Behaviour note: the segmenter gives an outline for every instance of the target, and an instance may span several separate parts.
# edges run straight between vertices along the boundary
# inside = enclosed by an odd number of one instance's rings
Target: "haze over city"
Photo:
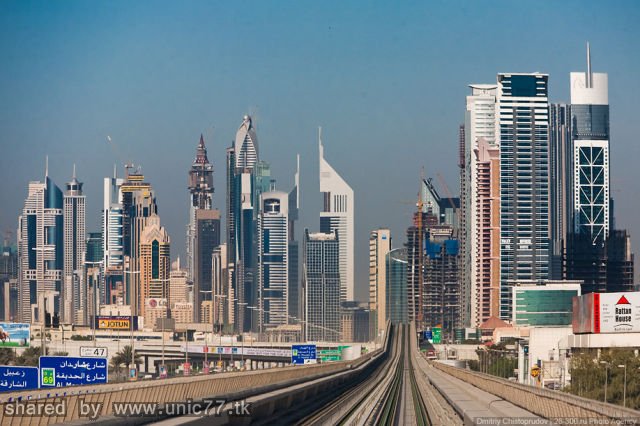
[[[415,1],[404,5],[282,2],[277,4],[251,2],[240,5],[209,2],[143,2],[63,3],[3,2],[0,6],[0,48],[4,63],[0,88],[3,100],[0,112],[0,199],[0,230],[14,230],[29,181],[44,177],[44,155],[49,155],[51,177],[61,185],[69,179],[75,162],[87,196],[87,230],[99,230],[102,177],[112,175],[113,163],[137,163],[156,190],[163,222],[172,238],[172,255],[184,254],[185,227],[188,222],[187,171],[201,132],[204,136],[214,168],[214,205],[224,210],[224,154],[244,113],[253,113],[259,138],[261,158],[269,160],[279,189],[287,190],[292,184],[296,152],[301,154],[302,227],[316,228],[321,199],[317,181],[317,126],[323,127],[326,156],[354,188],[356,205],[356,292],[359,300],[366,298],[366,249],[368,231],[377,226],[390,226],[397,247],[402,243],[419,186],[420,169],[424,166],[427,177],[441,172],[453,194],[460,192],[456,168],[457,126],[464,121],[464,100],[470,83],[494,82],[497,71],[550,73],[550,101],[568,101],[569,72],[585,68],[585,42],[591,42],[594,70],[610,74],[612,186],[618,225],[629,229],[635,249],[640,232],[635,216],[638,196],[636,159],[640,152],[635,140],[635,102],[640,92],[635,70],[640,68],[638,49],[640,8],[636,2],[517,2],[427,4]],[[111,135],[115,150],[106,142]]]

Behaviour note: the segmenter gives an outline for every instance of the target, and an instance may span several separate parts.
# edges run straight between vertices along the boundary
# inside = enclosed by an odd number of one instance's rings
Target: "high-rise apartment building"
[[[327,233],[335,231],[338,235],[338,239],[340,243],[340,253],[339,257],[340,267],[340,301],[354,301],[354,194],[352,189],[346,182],[331,166],[324,158],[324,150],[320,132],[319,137],[320,183],[320,191],[323,196],[323,206],[320,216],[320,232]]]
[[[303,326],[304,334],[303,340],[310,341],[340,341],[340,264],[339,259],[340,255],[339,234],[335,232],[327,233],[310,233],[305,229],[305,237],[303,246],[304,272],[303,282],[304,318]]]
[[[511,288],[516,281],[546,280],[549,276],[549,247],[550,243],[549,210],[549,132],[548,75],[537,73],[524,74],[514,73],[499,73],[498,77],[497,98],[497,138],[500,148],[500,219],[501,237],[500,257],[501,261],[500,318],[507,321],[511,318],[512,294]]]
[[[86,199],[82,191],[82,183],[76,179],[75,164],[72,180],[66,184],[66,191],[63,198],[64,234],[64,256],[63,283],[61,298],[63,300],[61,322],[68,324],[86,325],[86,319],[87,299],[84,274],[86,251],[86,228],[85,209]]]
[[[194,286],[194,317],[203,323],[204,319],[199,317],[201,303],[206,300],[211,301],[213,296],[212,289],[212,256],[214,249],[220,245],[220,211],[213,209],[212,197],[214,192],[213,179],[213,168],[208,159],[203,136],[201,135],[194,160],[189,173],[189,188],[191,196],[190,217],[187,234],[187,250],[188,270]]]
[[[139,299],[134,301],[133,305],[139,306],[139,314],[145,318],[145,328],[151,328],[155,326],[157,318],[166,318],[168,314],[168,304],[170,284],[170,239],[165,229],[161,226],[159,216],[153,214],[147,220],[140,237],[139,259],[140,271],[140,280]]]
[[[391,249],[391,233],[389,229],[377,229],[370,232],[369,241],[369,302],[371,335],[376,336],[380,330],[385,329],[387,316],[387,301],[386,288],[387,274],[386,270],[387,264],[387,256]]]
[[[60,313],[60,295],[62,291],[64,261],[64,216],[63,191],[49,178],[47,165],[44,182],[29,182],[28,193],[19,221],[17,241],[18,245],[19,267],[18,287],[19,297],[19,321],[35,323],[43,323],[45,318],[45,312],[53,316]]]
[[[499,317],[500,295],[500,152],[497,145],[488,143],[484,137],[479,137],[473,154],[474,158],[473,186],[475,193],[470,197],[474,200],[471,228],[472,239],[469,243],[472,251],[471,274],[473,286],[471,288],[471,312],[470,323],[473,327],[477,327],[491,317]]]
[[[255,306],[257,294],[256,287],[257,280],[256,271],[257,248],[256,233],[257,206],[258,202],[256,195],[256,165],[258,161],[258,142],[256,133],[251,117],[245,116],[237,132],[233,146],[227,149],[227,235],[229,271],[233,291],[234,311],[233,315],[235,331],[243,332],[252,330],[257,324],[254,320],[254,311],[247,306]]]
[[[288,241],[289,229],[288,194],[280,191],[270,191],[261,194],[260,201],[260,211],[258,219],[258,287],[258,331],[262,332],[270,328],[288,324],[289,302],[289,246]]]
[[[498,276],[498,282],[492,285],[499,285],[499,270],[491,270],[499,267],[499,263],[493,262],[487,263],[487,256],[495,256],[499,258],[499,253],[491,255],[486,252],[486,237],[499,232],[499,207],[495,207],[496,192],[499,200],[499,176],[495,179],[495,172],[499,173],[499,164],[495,164],[496,134],[496,84],[470,84],[471,94],[466,97],[466,107],[465,122],[461,137],[465,140],[459,143],[461,147],[460,166],[463,171],[461,197],[463,201],[461,221],[464,225],[464,230],[460,234],[460,268],[462,299],[461,316],[462,324],[472,326],[481,324],[479,311],[483,292],[482,288],[487,288],[487,276]],[[492,176],[494,181],[488,181]],[[485,226],[492,226],[488,230]]]

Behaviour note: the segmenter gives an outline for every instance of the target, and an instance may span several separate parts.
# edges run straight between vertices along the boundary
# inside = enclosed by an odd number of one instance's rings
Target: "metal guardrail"
[[[528,386],[486,374],[450,366],[436,361],[429,363],[434,367],[448,374],[475,386],[485,391],[500,397],[509,402],[546,419],[579,418],[596,418],[616,420],[624,420],[634,422],[640,420],[640,411],[634,410],[573,395],[562,392]]]

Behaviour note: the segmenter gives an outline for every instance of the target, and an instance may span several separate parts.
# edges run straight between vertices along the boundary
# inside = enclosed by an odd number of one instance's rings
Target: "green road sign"
[[[440,344],[441,342],[441,329],[440,327],[436,327],[432,329],[433,335],[432,343],[435,344]]]
[[[339,355],[327,355],[325,356],[321,356],[322,363],[323,362],[335,361],[339,361],[341,360],[341,356]]]

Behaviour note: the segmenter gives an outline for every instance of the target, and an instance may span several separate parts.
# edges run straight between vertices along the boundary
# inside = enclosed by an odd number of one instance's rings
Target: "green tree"
[[[120,378],[120,373],[124,363],[124,358],[123,358],[121,353],[117,353],[111,358],[110,365],[110,370],[114,373],[116,374],[116,379]]]
[[[25,366],[38,366],[39,362],[39,358],[41,354],[41,348],[39,347],[30,346],[23,351],[21,355],[17,357],[15,361],[16,365]]]
[[[14,363],[16,358],[14,350],[9,348],[0,348],[0,365],[9,365]]]
[[[607,402],[622,405],[624,397],[625,376],[625,368],[620,366],[626,366],[626,406],[635,409],[640,408],[640,375],[638,370],[640,366],[640,360],[635,355],[633,349],[611,348],[601,351],[599,359],[595,351],[587,351],[573,355],[570,366],[571,382],[564,390],[573,394],[600,401],[604,401],[606,383]]]

